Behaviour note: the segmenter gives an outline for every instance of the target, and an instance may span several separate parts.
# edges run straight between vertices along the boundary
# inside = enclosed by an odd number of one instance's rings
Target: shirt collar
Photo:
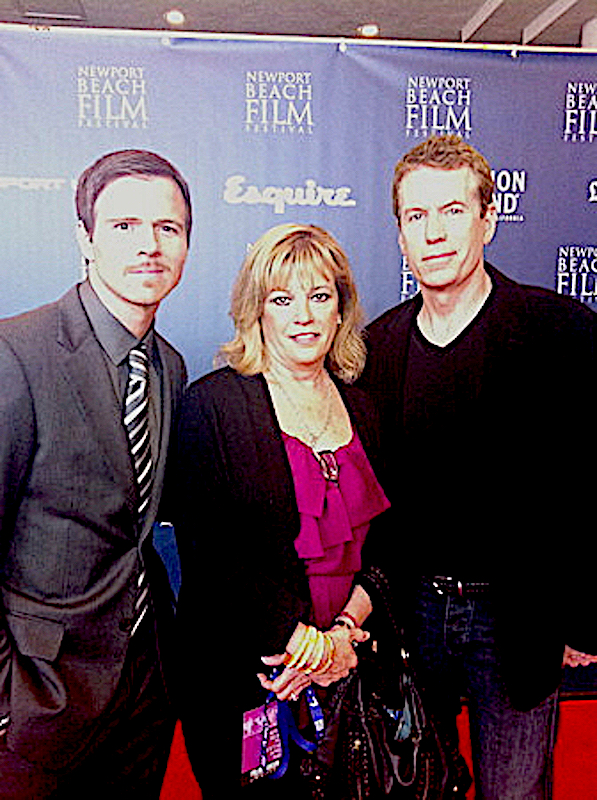
[[[153,324],[143,338],[138,339],[117,319],[113,316],[101,301],[87,280],[79,285],[79,292],[82,304],[89,319],[94,332],[101,346],[113,363],[117,366],[125,362],[131,349],[141,343],[145,344],[149,359],[153,361],[155,344]]]

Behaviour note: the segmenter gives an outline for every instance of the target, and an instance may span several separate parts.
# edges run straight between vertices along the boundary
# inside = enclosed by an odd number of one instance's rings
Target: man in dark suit
[[[477,796],[497,800],[548,797],[558,684],[563,663],[589,663],[597,651],[590,588],[594,582],[583,564],[569,565],[565,547],[553,537],[569,532],[583,546],[582,502],[564,503],[554,492],[561,472],[583,463],[578,439],[560,422],[563,409],[580,409],[589,402],[595,353],[596,315],[574,301],[544,289],[516,284],[484,261],[484,247],[494,237],[496,218],[491,171],[483,156],[456,136],[435,136],[413,148],[396,166],[393,190],[401,249],[421,288],[418,296],[388,311],[370,326],[366,380],[377,398],[382,417],[388,480],[385,486],[398,517],[394,557],[383,562],[394,579],[419,679],[445,736],[457,737],[455,722],[462,694],[468,696]]]
[[[168,161],[149,151],[126,150],[105,155],[82,174],[76,193],[79,243],[88,268],[88,278],[55,302],[0,323],[0,519],[2,607],[0,625],[0,796],[6,798],[139,796],[158,797],[175,724],[164,681],[164,629],[169,627],[172,605],[167,576],[151,540],[160,498],[172,416],[186,380],[183,358],[152,328],[159,303],[180,281],[192,226],[188,184]]]

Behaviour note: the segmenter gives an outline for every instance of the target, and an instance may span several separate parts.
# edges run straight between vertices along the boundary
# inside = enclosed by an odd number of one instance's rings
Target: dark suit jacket
[[[594,619],[592,544],[582,499],[583,489],[574,479],[593,447],[583,437],[583,410],[593,406],[597,315],[579,303],[541,288],[519,285],[486,264],[494,286],[497,313],[487,318],[482,383],[475,407],[464,420],[454,413],[452,430],[431,431],[424,444],[404,426],[403,387],[410,334],[422,303],[420,295],[386,312],[369,327],[369,355],[363,382],[373,394],[382,419],[382,440],[389,469],[385,488],[399,517],[393,549],[388,553],[388,541],[368,539],[365,555],[391,573],[401,608],[414,591],[404,583],[423,574],[447,574],[438,570],[439,554],[456,555],[465,579],[489,577],[493,584],[503,666],[512,700],[521,708],[533,707],[559,683],[564,642],[585,652],[597,652]]]
[[[136,580],[143,568],[147,568],[156,618],[169,606],[168,585],[150,537],[162,486],[172,411],[181,393],[185,380],[183,360],[161,337],[155,336],[163,368],[163,423],[153,496],[142,530],[137,530],[135,484],[120,407],[100,348],[74,286],[61,300],[0,323],[0,540],[2,564],[0,634],[0,708],[10,715],[7,746],[25,757],[55,766],[65,764],[84,748],[117,685],[128,646],[136,596]]]
[[[182,566],[182,583],[177,617],[180,642],[181,696],[180,712],[190,757],[204,791],[213,784],[214,797],[234,796],[239,777],[242,712],[261,704],[265,699],[255,674],[263,668],[259,656],[282,652],[299,619],[308,623],[311,609],[309,589],[303,562],[298,557],[294,547],[300,524],[289,463],[266,383],[262,376],[243,376],[226,367],[192,384],[183,400],[175,458],[172,462],[175,474],[174,486],[178,497],[175,525]],[[379,446],[374,410],[365,394],[351,386],[338,386],[374,469]],[[223,788],[224,773],[231,777],[230,795]],[[212,766],[226,759],[229,766],[216,772]],[[204,646],[203,655],[197,660],[197,647]]]

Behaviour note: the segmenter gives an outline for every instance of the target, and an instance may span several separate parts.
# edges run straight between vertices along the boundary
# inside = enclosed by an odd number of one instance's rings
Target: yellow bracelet
[[[321,633],[321,646],[317,653],[318,657],[314,659],[312,663],[309,671],[312,673],[316,672],[320,670],[322,665],[328,660],[329,652],[329,646],[326,635],[327,634]]]
[[[294,667],[303,655],[308,645],[309,637],[309,633],[311,626],[304,626],[304,629],[298,644],[295,650],[294,654],[288,654],[288,659],[285,659],[285,666]]]
[[[327,671],[333,662],[335,651],[335,645],[331,634],[325,632],[324,638],[327,650],[326,657],[322,664],[317,667],[313,672],[313,674],[320,674]]]
[[[313,647],[317,638],[317,634],[318,632],[316,628],[312,626],[308,626],[306,637],[306,644],[298,660],[294,665],[295,670],[296,669],[301,671],[312,655]]]
[[[322,661],[325,649],[325,643],[324,634],[318,630],[316,632],[316,640],[313,647],[312,654],[312,658],[309,663],[304,665],[302,669],[303,673],[307,675],[316,670]]]
[[[302,654],[307,643],[307,639],[309,628],[310,626],[303,625],[303,630],[297,646],[293,654],[287,652],[284,662],[284,666],[294,666]]]

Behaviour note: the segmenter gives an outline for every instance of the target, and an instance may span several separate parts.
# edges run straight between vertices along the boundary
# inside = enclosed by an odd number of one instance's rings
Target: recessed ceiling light
[[[185,16],[183,12],[177,9],[172,9],[164,13],[164,17],[167,23],[173,26],[179,26],[184,24],[185,20]]]
[[[380,31],[379,26],[374,23],[367,23],[358,27],[357,31],[357,35],[368,38],[373,38],[379,35]]]

